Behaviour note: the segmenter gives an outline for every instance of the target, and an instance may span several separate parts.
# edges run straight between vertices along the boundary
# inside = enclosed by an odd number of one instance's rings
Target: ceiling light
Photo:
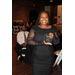
[[[53,0],[50,0],[50,2],[53,2]]]

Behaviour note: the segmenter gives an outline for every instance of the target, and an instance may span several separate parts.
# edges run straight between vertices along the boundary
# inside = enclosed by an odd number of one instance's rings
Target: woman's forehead
[[[48,14],[44,12],[42,12],[40,16],[46,15],[47,17],[48,15]]]

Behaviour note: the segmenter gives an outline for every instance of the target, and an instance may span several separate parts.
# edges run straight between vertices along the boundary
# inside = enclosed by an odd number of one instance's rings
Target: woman
[[[52,66],[53,65],[54,57],[54,53],[53,44],[58,44],[59,42],[59,40],[57,32],[56,27],[50,25],[50,21],[48,12],[44,11],[40,12],[40,13],[37,20],[35,24],[31,29],[28,37],[28,44],[33,45],[34,45],[32,55],[32,61],[31,59],[32,67],[32,75],[50,75]],[[44,38],[44,37],[46,33],[49,34],[49,38],[53,40],[50,42],[46,42]]]

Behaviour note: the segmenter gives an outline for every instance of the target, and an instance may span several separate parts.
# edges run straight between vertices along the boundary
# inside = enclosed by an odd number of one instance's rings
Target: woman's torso
[[[33,39],[35,40],[33,41],[39,42],[43,42],[44,40],[44,36],[46,32],[47,34],[51,32],[52,33],[54,33],[53,25],[51,28],[47,29],[43,29],[37,26],[34,26],[35,30],[34,28],[34,33],[35,35]],[[53,45],[49,46],[51,45],[40,45],[42,46],[39,45],[35,46],[34,45],[33,52],[34,54],[35,52],[37,56],[39,54],[40,56],[42,52],[42,55],[45,55],[47,52],[47,55],[51,55],[54,54],[54,50]]]

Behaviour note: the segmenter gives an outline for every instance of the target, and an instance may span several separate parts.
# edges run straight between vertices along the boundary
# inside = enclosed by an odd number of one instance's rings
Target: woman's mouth
[[[41,21],[44,22],[48,22],[46,21]]]

